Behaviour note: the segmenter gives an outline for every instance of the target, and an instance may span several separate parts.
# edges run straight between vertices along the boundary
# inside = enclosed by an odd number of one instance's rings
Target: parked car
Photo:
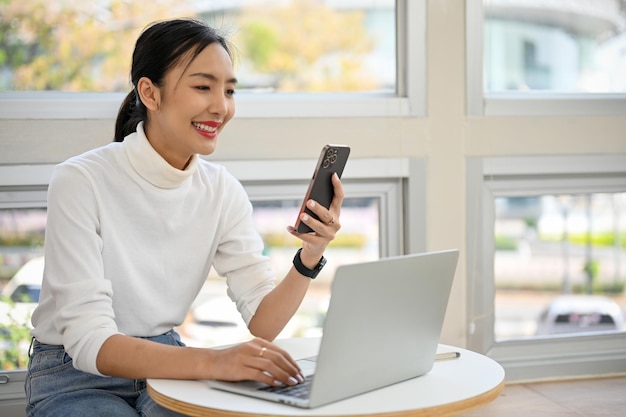
[[[30,326],[30,317],[38,303],[43,277],[44,257],[38,257],[32,259],[21,267],[2,290],[2,300],[0,303],[0,326],[19,325]]]
[[[34,310],[38,303],[43,277],[44,262],[42,256],[29,261],[21,267],[2,290],[0,304],[0,369],[10,370],[22,368],[26,366],[30,341],[31,317]]]
[[[553,298],[541,314],[538,321],[537,334],[544,335],[606,331],[620,331],[624,329],[624,314],[621,308],[617,303],[606,297],[593,295],[566,295]]]
[[[2,291],[2,296],[7,298],[16,303],[38,303],[43,277],[44,261],[44,257],[38,257],[30,260],[21,267],[7,284]]]

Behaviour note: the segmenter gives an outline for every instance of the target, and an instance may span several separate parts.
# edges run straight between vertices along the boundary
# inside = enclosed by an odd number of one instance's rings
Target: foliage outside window
[[[22,282],[12,282],[13,286],[8,284],[24,264],[43,255],[43,247],[46,216],[46,210],[42,208],[32,208],[30,209],[0,209],[0,370],[10,370],[24,368],[28,359],[27,354],[30,341],[30,316],[35,306],[38,301],[40,282],[36,283],[37,288],[33,288],[31,279],[26,279]],[[34,277],[37,282],[41,279]]]
[[[393,0],[366,0],[343,3],[312,0],[288,1],[242,1],[156,0],[148,3],[110,0],[96,2],[49,0],[4,0],[0,14],[0,91],[124,92],[129,90],[130,59],[135,41],[141,30],[150,22],[175,17],[196,17],[223,32],[234,43],[235,63],[241,90],[261,92],[395,92],[395,4]]]
[[[30,339],[30,330],[28,322],[28,318],[12,313],[18,308],[18,303],[3,295],[0,299],[0,314],[3,316],[0,325],[0,371],[8,371],[27,368],[28,360],[28,350]]]

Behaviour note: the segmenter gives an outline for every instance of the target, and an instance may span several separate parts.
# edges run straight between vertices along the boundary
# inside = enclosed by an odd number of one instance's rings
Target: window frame
[[[623,192],[626,188],[626,155],[587,156],[483,157],[468,158],[467,165],[467,298],[467,313],[468,347],[491,357],[497,361],[505,368],[508,381],[585,376],[626,372],[626,331],[589,335],[570,335],[496,341],[494,332],[495,314],[494,241],[495,197],[522,196],[543,193]]]
[[[375,197],[379,200],[380,240],[379,245],[381,257],[398,255],[408,252],[424,252],[426,245],[425,237],[426,219],[426,160],[419,158],[365,158],[350,160],[341,178],[346,193],[352,197]],[[251,199],[301,199],[317,161],[313,159],[297,160],[224,160],[215,162],[222,165],[242,183]],[[55,165],[51,164],[36,165],[14,165],[0,166],[0,208],[35,207],[46,207],[47,187]],[[0,371],[0,411],[9,415],[21,415],[16,410],[23,412],[25,394],[23,390],[26,370]],[[408,211],[412,216],[405,216]]]
[[[577,93],[531,92],[484,93],[483,71],[484,29],[484,13],[483,0],[467,0],[466,7],[466,60],[467,64],[466,77],[466,111],[469,116],[553,116],[576,115],[585,116],[622,115],[626,113],[626,93]]]
[[[237,118],[287,118],[298,117],[305,118],[426,116],[426,0],[411,1],[405,0],[396,0],[396,93],[310,94],[299,93],[295,94],[280,93],[264,94],[241,93],[237,95]],[[34,114],[39,119],[115,119],[120,104],[125,96],[125,93],[13,92],[2,92],[0,96],[0,119],[32,119]]]

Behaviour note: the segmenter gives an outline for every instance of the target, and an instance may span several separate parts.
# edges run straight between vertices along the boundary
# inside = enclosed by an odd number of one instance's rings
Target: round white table
[[[481,406],[497,398],[504,387],[504,370],[498,363],[487,357],[468,350],[440,344],[438,351],[460,351],[460,358],[436,361],[432,369],[428,374],[354,397],[313,409],[303,409],[212,389],[203,381],[149,379],[147,388],[150,396],[162,406],[190,416],[230,416],[234,417],[271,416],[381,416],[391,417],[412,416],[451,416]],[[296,359],[316,355],[319,345],[320,338],[293,338],[274,341]]]

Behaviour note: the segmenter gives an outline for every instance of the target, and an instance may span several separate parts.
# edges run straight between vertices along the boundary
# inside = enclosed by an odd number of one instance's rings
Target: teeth
[[[204,131],[212,133],[216,132],[217,128],[218,127],[213,127],[198,123],[192,122],[192,125],[197,128]]]

